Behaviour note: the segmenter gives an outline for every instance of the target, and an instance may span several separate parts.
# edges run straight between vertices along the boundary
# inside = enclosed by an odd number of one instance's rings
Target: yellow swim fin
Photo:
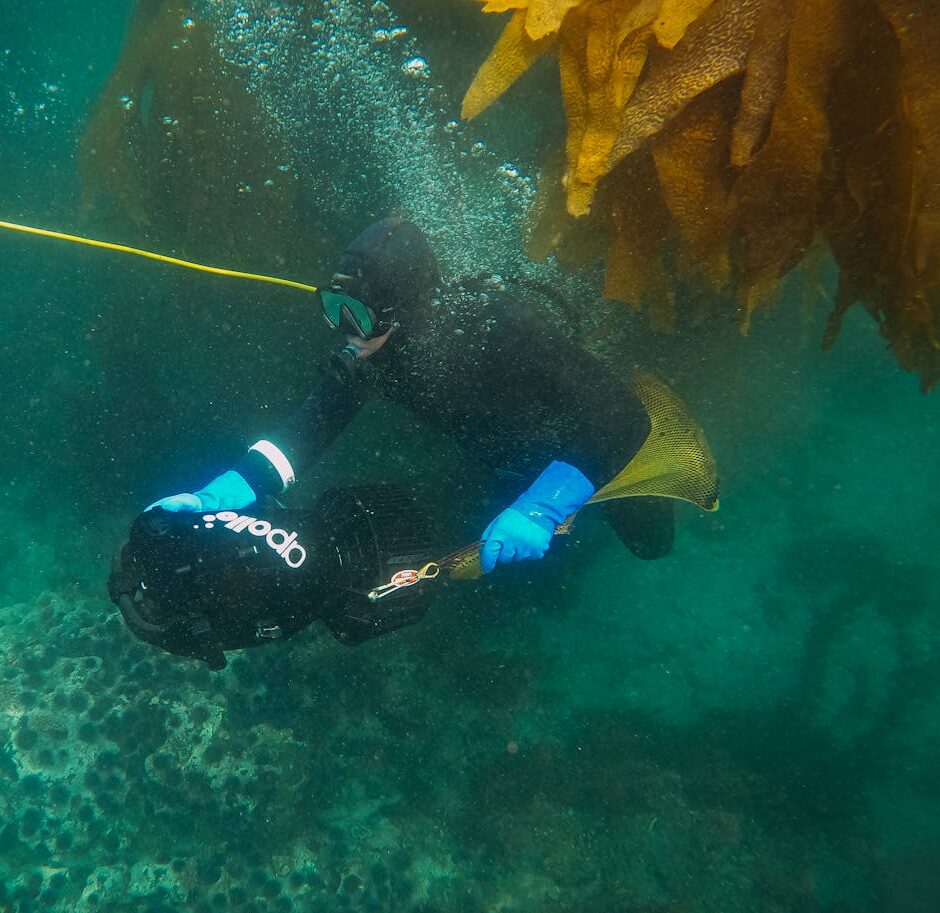
[[[702,430],[691,416],[684,404],[668,386],[650,375],[638,374],[633,381],[633,387],[650,419],[651,429],[646,441],[627,466],[588,500],[588,504],[618,498],[638,496],[654,496],[688,501],[706,511],[716,511],[719,504],[717,467]]]

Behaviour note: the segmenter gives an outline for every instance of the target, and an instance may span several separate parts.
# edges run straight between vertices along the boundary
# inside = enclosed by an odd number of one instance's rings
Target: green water
[[[668,559],[635,561],[597,517],[580,519],[576,540],[529,568],[509,568],[479,584],[449,585],[420,624],[350,651],[315,627],[285,644],[236,656],[224,672],[213,674],[132,639],[103,590],[109,559],[131,519],[150,500],[203,481],[290,413],[334,342],[304,309],[280,294],[14,235],[0,236],[0,911],[611,911],[611,913],[926,913],[940,908],[940,620],[936,520],[938,399],[896,369],[873,323],[859,310],[832,353],[818,353],[825,308],[805,314],[795,282],[748,338],[725,346],[727,361],[711,360],[695,338],[657,341],[624,314],[621,341],[598,349],[617,368],[635,362],[664,374],[705,426],[722,471],[722,509],[712,516],[682,507],[676,546]],[[536,174],[533,133],[504,113],[473,129],[446,127],[458,104],[448,86],[467,82],[460,61],[491,43],[490,22],[455,51],[447,32],[420,18],[422,4],[396,5],[397,22],[418,24],[400,55],[423,51],[432,72],[417,92],[410,83],[366,107],[374,78],[364,5],[325,5],[324,20],[341,37],[341,50],[317,70],[338,72],[336,137],[358,136],[370,179],[329,172],[321,150],[323,113],[299,100],[314,96],[292,68],[298,60],[272,58],[273,80],[294,74],[283,100],[276,84],[258,83],[269,110],[296,118],[287,125],[310,212],[338,250],[376,206],[405,206],[435,238],[452,271],[519,267],[519,226],[531,189],[507,173]],[[94,101],[119,53],[131,4],[5,1],[0,8],[0,218],[143,241],[124,220],[80,216],[74,148]],[[448,544],[476,535],[498,506],[496,479],[447,441],[392,406],[369,407],[297,495],[301,502],[336,482],[378,477],[412,488]],[[243,4],[249,23],[290,4]],[[253,80],[259,35],[248,34],[243,64]],[[330,219],[309,202],[330,199]]]

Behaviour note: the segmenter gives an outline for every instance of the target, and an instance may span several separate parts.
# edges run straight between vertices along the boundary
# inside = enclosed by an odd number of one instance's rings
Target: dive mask
[[[375,328],[375,321],[373,313],[363,302],[335,287],[318,290],[317,294],[325,320],[332,329],[344,327],[364,339],[372,336]]]

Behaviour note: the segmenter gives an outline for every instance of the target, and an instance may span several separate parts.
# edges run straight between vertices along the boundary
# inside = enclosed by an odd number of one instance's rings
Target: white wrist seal
[[[263,439],[258,441],[250,447],[248,451],[256,451],[268,460],[279,476],[282,482],[282,491],[294,484],[295,480],[294,470],[284,453],[272,442]]]

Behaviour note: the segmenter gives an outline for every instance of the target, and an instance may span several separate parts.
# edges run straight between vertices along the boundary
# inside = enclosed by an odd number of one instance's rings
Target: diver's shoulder
[[[530,296],[514,280],[505,278],[497,273],[485,273],[476,276],[462,277],[442,288],[435,302],[435,309],[439,318],[463,324],[466,331],[476,328],[490,333],[495,329],[529,331],[543,324],[540,315],[539,302],[532,301]]]

